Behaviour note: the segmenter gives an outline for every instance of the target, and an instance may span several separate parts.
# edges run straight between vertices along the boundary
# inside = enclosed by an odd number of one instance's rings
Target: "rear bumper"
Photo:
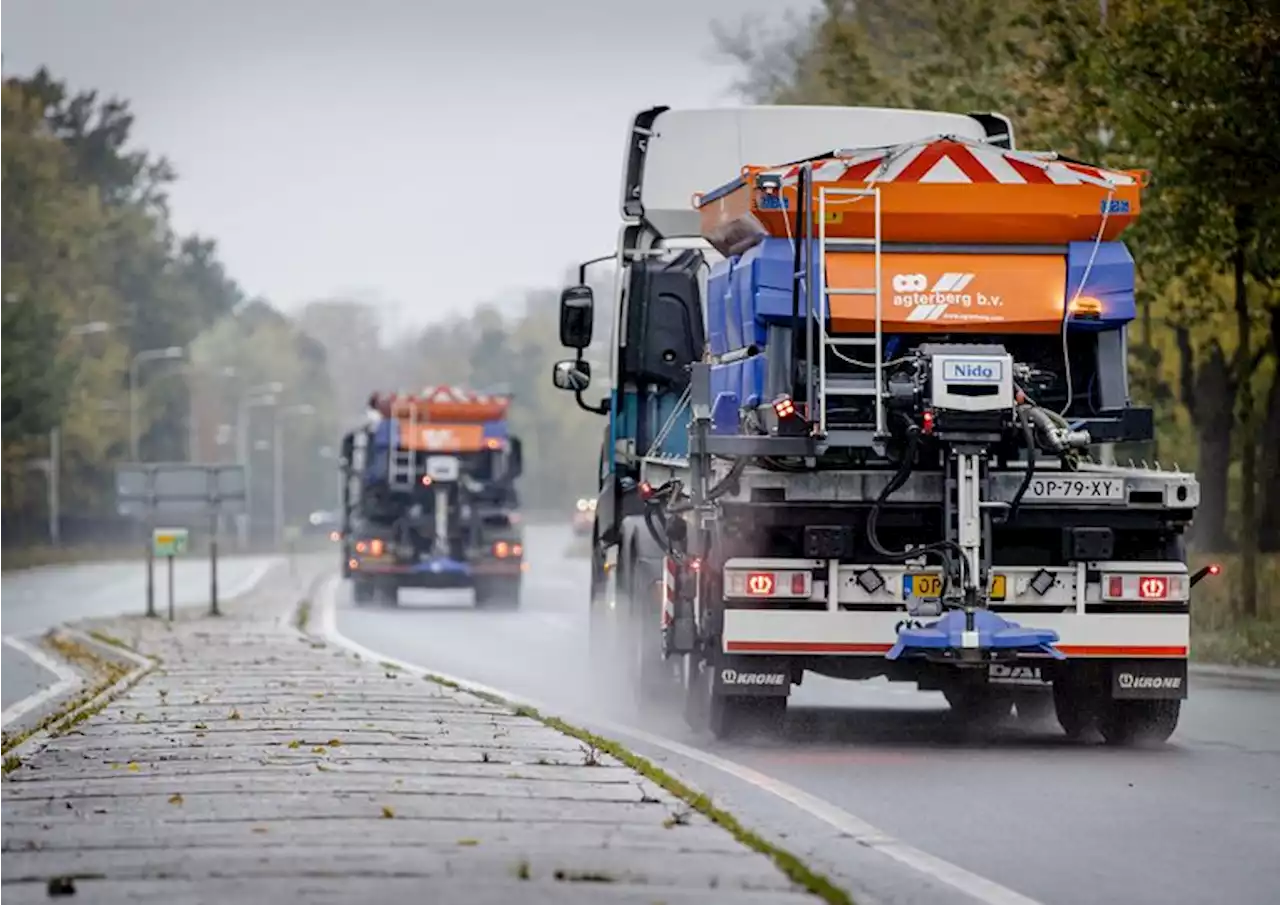
[[[446,559],[431,560],[410,564],[361,560],[357,558],[355,568],[351,570],[351,577],[356,578],[364,577],[393,583],[401,587],[442,588],[471,587],[479,578],[506,577],[518,578],[522,573],[522,560],[513,558],[501,559],[489,558],[468,562]]]
[[[898,631],[912,618],[905,612],[820,612],[779,609],[725,609],[722,636],[722,653],[736,655],[771,655],[857,657],[883,657],[893,645]],[[1054,646],[1069,658],[1129,658],[1187,659],[1190,645],[1190,617],[1185,614],[1141,614],[1013,613],[1002,611],[1001,615],[1024,626],[1056,630],[1061,640]],[[916,618],[915,623],[929,623],[932,618]]]

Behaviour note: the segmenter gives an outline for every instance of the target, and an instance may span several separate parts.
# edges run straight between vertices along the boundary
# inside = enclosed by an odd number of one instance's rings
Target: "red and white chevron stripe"
[[[813,163],[813,182],[985,184],[1094,185],[1102,188],[1135,184],[1136,180],[1128,173],[1060,160],[1054,152],[1038,153],[1007,150],[985,143],[953,138],[936,138],[925,141],[896,146],[839,151],[834,157]],[[781,176],[785,184],[793,184],[797,180],[801,165],[765,171],[770,175]]]
[[[672,625],[674,620],[675,600],[677,592],[678,570],[678,565],[675,560],[668,556],[664,558],[664,574],[661,613],[661,627],[665,629]]]

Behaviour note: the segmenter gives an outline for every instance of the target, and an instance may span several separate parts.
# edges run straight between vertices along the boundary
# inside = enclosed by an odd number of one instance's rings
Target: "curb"
[[[48,716],[41,727],[33,731],[20,742],[5,752],[3,772],[5,776],[22,765],[25,760],[40,751],[53,739],[100,711],[156,668],[158,661],[139,654],[122,643],[109,643],[77,629],[63,628],[54,631],[87,649],[97,652],[99,662],[126,660],[134,667],[107,687],[100,687],[88,697]]]
[[[117,639],[104,640],[97,627],[104,623],[119,619],[148,619],[145,613],[124,612],[119,614],[102,616],[90,615],[47,629],[42,638],[64,637],[89,650],[97,651],[96,662],[128,660],[136,669],[131,670],[109,688],[104,689],[89,677],[80,680],[75,688],[64,689],[61,701],[33,722],[29,729],[13,734],[23,740],[4,751],[5,763],[10,765],[37,752],[50,738],[59,733],[51,730],[99,702],[100,696],[109,693],[114,697],[127,688],[115,688],[121,682],[134,683],[142,677],[133,673],[145,665],[147,672],[159,661],[152,661]],[[235,604],[257,592],[272,576],[289,567],[288,560],[280,556],[280,562],[266,562],[246,587],[219,600],[219,606]],[[211,616],[209,601],[175,606],[174,616],[201,613],[203,618]],[[161,607],[156,607],[155,621],[167,621]],[[34,568],[62,568],[58,563]],[[6,765],[4,774],[15,768]],[[36,740],[40,740],[40,745],[29,745]]]
[[[510,708],[514,714],[530,719],[554,731],[589,745],[610,756],[680,800],[729,834],[738,844],[769,859],[780,872],[796,886],[828,905],[855,905],[852,896],[819,871],[809,868],[799,856],[766,840],[762,835],[744,826],[731,814],[716,806],[710,797],[645,757],[634,753],[623,744],[580,727],[555,716],[541,713],[533,703],[501,693],[482,684],[442,675],[395,658],[383,657],[381,662],[393,664],[406,673],[502,707]],[[309,620],[314,627],[300,628],[299,634],[336,646],[359,660],[373,652],[364,650],[338,633],[334,617],[337,601],[327,600],[320,604],[319,620]],[[314,587],[323,587],[323,580]]]

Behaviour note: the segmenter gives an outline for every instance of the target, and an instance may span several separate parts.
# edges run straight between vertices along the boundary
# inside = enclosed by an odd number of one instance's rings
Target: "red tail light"
[[[1141,599],[1156,600],[1163,600],[1169,596],[1169,579],[1165,576],[1140,576],[1138,583],[1138,595]]]
[[[753,572],[746,575],[746,591],[749,596],[773,596],[775,585],[775,578],[773,574],[768,572]]]
[[[801,573],[794,573],[791,578],[791,594],[798,596],[802,596],[806,594],[807,588],[806,576]]]

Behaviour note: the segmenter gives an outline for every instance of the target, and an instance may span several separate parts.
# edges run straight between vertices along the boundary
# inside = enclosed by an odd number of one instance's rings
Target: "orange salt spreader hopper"
[[[462,452],[501,448],[502,439],[486,436],[485,425],[505,419],[511,400],[508,396],[481,393],[451,386],[432,386],[417,394],[392,394],[375,398],[373,407],[385,418],[396,419],[400,448],[434,452]]]
[[[880,190],[881,242],[888,243],[973,244],[1062,244],[1075,241],[1113,241],[1138,217],[1147,171],[1103,169],[1045,154],[1015,151],[976,141],[941,137],[908,145],[845,151],[812,161],[812,210],[816,236],[820,187]],[[701,213],[701,234],[723,254],[735,254],[751,236],[794,237],[797,184],[803,163],[779,167],[746,167],[737,180],[693,200]],[[825,201],[827,238],[869,238],[875,235],[874,200],[864,196],[828,196]]]
[[[1088,289],[1108,283],[1133,262],[1116,238],[1137,218],[1148,173],[1138,170],[1110,170],[1066,160],[1051,153],[1029,153],[953,137],[939,137],[905,145],[853,150],[781,167],[746,167],[737,180],[693,200],[701,216],[701,234],[726,257],[791,259],[791,251],[755,247],[788,240],[817,239],[823,220],[825,283],[835,294],[829,300],[830,329],[838,333],[870,333],[876,330],[875,303],[856,294],[876,285],[874,246],[880,249],[881,318],[886,331],[906,333],[1058,333],[1079,260],[1100,244],[1102,253],[1089,269]],[[781,309],[762,296],[754,314],[767,320],[790,313],[789,291]],[[797,201],[807,167],[809,224],[797,219]]]

